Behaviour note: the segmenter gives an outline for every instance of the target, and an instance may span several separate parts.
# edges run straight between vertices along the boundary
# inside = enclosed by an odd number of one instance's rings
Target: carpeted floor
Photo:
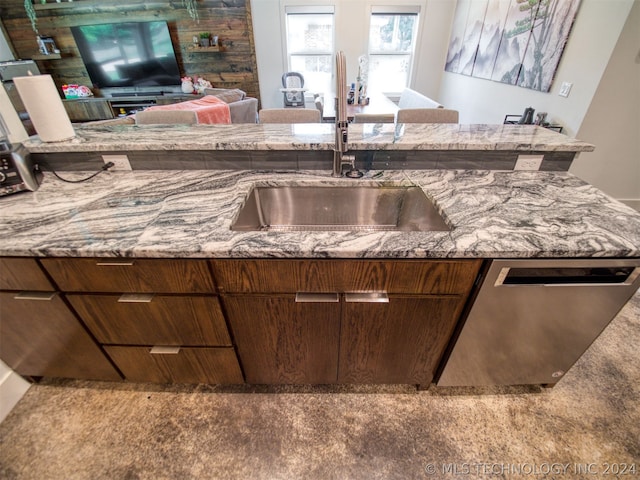
[[[261,387],[166,386],[47,380],[31,388],[0,426],[0,479],[419,479],[432,478],[616,478],[640,478],[640,298],[639,292],[565,377],[551,390],[509,388],[501,391],[433,390],[418,393],[412,386],[288,387],[273,389]]]

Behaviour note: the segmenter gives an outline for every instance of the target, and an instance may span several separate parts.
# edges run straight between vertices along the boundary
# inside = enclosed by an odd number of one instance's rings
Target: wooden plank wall
[[[43,6],[36,0],[37,26],[40,34],[52,36],[61,52],[62,59],[37,62],[41,73],[50,73],[59,89],[63,84],[74,83],[92,86],[70,30],[70,26],[131,21],[167,20],[182,75],[203,77],[218,88],[240,88],[250,96],[259,98],[259,87],[251,15],[250,0],[197,0],[199,17],[198,23],[191,18],[180,0],[77,0],[70,2],[55,3],[51,0]],[[37,53],[36,33],[32,29],[24,8],[24,0],[1,0],[0,5],[0,16],[18,58],[28,59]],[[201,32],[209,32],[213,35],[218,35],[222,47],[221,52],[195,52],[187,50],[192,43],[192,37]]]

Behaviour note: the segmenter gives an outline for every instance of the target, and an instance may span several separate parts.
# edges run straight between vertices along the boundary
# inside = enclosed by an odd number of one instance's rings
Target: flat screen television
[[[180,84],[180,73],[166,21],[152,21],[150,22],[131,22],[78,26],[70,27],[82,58],[94,87],[101,88],[134,87],[151,87],[174,86]]]

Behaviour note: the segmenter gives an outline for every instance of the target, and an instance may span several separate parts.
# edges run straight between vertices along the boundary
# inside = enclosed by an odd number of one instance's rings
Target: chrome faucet
[[[351,178],[359,178],[363,176],[362,172],[358,171],[355,166],[355,154],[346,154],[348,147],[348,129],[347,106],[347,97],[346,60],[343,51],[338,51],[336,55],[336,106],[335,143],[333,161],[332,177],[342,177],[343,173],[342,171],[343,165],[349,165],[350,168],[345,175]]]

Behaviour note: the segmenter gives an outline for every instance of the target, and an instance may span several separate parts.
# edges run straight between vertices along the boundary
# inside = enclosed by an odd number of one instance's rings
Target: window
[[[334,56],[334,12],[333,7],[297,7],[289,6],[285,9],[286,17],[287,50],[289,70],[301,73],[305,81],[305,88],[318,93],[331,91]]]
[[[413,64],[414,52],[418,27],[418,19],[419,7],[383,7],[373,6],[370,19],[368,58],[369,66],[367,83],[369,92],[399,93],[409,85]]]

